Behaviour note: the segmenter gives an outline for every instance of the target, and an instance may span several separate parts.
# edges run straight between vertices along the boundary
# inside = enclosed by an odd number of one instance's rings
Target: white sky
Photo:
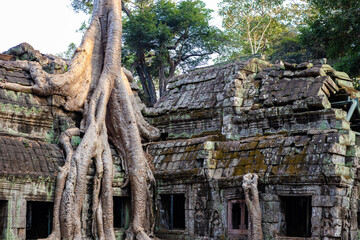
[[[28,43],[41,52],[55,54],[67,50],[68,45],[72,42],[79,45],[83,34],[75,32],[88,17],[82,13],[76,13],[71,9],[70,0],[0,0],[0,53],[5,51],[12,47],[24,42]],[[219,0],[203,0],[207,5],[207,7],[216,11]],[[212,21],[212,24],[221,27],[221,20],[218,18]],[[217,16],[215,12],[214,16]]]

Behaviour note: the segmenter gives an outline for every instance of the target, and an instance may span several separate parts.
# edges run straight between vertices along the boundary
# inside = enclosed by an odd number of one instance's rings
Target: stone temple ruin
[[[360,122],[359,95],[347,74],[336,71],[328,65],[320,62],[297,64],[272,64],[254,58],[246,60],[197,70],[170,79],[167,93],[151,109],[143,107],[143,113],[149,122],[161,130],[161,141],[145,144],[144,148],[152,157],[154,172],[157,182],[156,195],[156,236],[162,239],[247,239],[249,219],[242,186],[242,176],[247,173],[257,173],[259,177],[259,188],[264,239],[358,239],[358,229],[360,224],[359,199]],[[0,89],[0,239],[30,239],[47,237],[51,229],[52,207],[57,170],[64,162],[62,150],[57,142],[61,130],[79,124],[79,116],[64,112],[59,106],[64,99],[60,96],[44,98],[26,93],[21,93]],[[120,188],[125,176],[124,168],[114,150],[113,157],[116,168],[114,184],[114,225],[118,239],[122,239],[129,222],[131,208],[129,190]],[[43,55],[23,45],[16,51],[8,53],[21,59],[38,61],[53,72],[64,72],[65,64],[58,59]],[[0,66],[0,80],[31,86],[32,80],[27,72]],[[86,217],[91,210],[90,199],[84,204],[82,213]],[[90,236],[90,220],[83,222],[83,231]],[[72,141],[75,147],[81,139],[73,138]],[[134,84],[133,91],[139,91]],[[89,168],[89,175],[95,170]]]

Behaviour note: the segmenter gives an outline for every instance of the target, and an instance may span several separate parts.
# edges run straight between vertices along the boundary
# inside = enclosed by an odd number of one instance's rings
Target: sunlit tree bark
[[[250,218],[248,233],[248,239],[253,240],[262,240],[263,238],[262,225],[262,218],[260,205],[259,198],[258,187],[257,189],[258,181],[258,175],[249,173],[245,175],[244,174],[242,187],[243,187],[245,195],[245,199]]]
[[[113,171],[113,164],[109,144],[109,138],[122,158],[127,163],[131,190],[132,204],[132,220],[128,238],[149,239],[150,229],[150,215],[146,214],[148,206],[152,206],[149,191],[149,185],[153,177],[142,148],[141,139],[155,139],[159,135],[158,130],[147,124],[136,105],[129,83],[132,79],[130,74],[121,68],[121,1],[115,0],[96,0],[94,4],[93,14],[91,24],[74,56],[66,73],[57,75],[45,73],[37,62],[19,61],[0,61],[0,65],[20,68],[29,72],[35,82],[31,87],[10,83],[0,83],[3,88],[16,91],[29,92],[39,95],[48,96],[55,94],[66,97],[66,101],[63,107],[69,111],[80,111],[83,115],[80,128],[69,129],[62,134],[61,142],[66,154],[66,161],[58,175],[54,206],[54,227],[49,239],[85,239],[81,228],[82,208],[86,191],[87,182],[86,178],[90,163],[94,162],[96,170],[93,182],[92,205],[92,233],[94,238],[103,239],[115,239],[113,227],[113,195],[112,191]],[[80,144],[75,150],[71,146],[70,142],[71,136],[83,136]]]

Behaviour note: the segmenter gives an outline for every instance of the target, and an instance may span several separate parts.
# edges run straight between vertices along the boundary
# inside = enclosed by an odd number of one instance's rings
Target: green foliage
[[[71,5],[72,7],[76,12],[80,12],[81,11],[87,14],[88,14],[92,13],[93,7],[93,0],[72,0]]]
[[[302,30],[302,42],[305,46],[320,49],[326,53],[326,55],[338,70],[345,71],[353,77],[360,75],[360,68],[358,63],[360,58],[359,54],[360,52],[360,1],[348,0],[341,0],[337,1],[333,0],[310,0],[312,6],[318,10],[318,14],[312,18],[308,19],[309,27]]]
[[[137,74],[140,80],[145,96],[153,102],[155,90],[152,90],[154,85],[160,86],[160,94],[164,88],[165,78],[170,77],[181,70],[178,69],[187,70],[206,63],[212,53],[219,52],[225,42],[226,38],[218,28],[208,25],[211,18],[211,10],[205,8],[205,4],[199,0],[184,0],[180,1],[166,0],[125,0],[123,7],[124,12],[123,17],[123,38],[122,61],[124,66]],[[75,11],[83,11],[89,14],[92,10],[92,1],[88,0],[72,0],[72,6]],[[153,83],[153,80],[157,80],[163,84]],[[88,24],[83,24],[82,29],[86,29]]]
[[[295,37],[284,37],[279,43],[274,46],[274,50],[270,57],[271,61],[280,60],[285,61],[291,63],[298,63],[303,62],[306,57],[306,50],[302,48],[302,47],[299,42],[299,40]]]
[[[29,143],[27,139],[24,139],[23,142],[23,144],[26,149],[30,148],[30,147]]]
[[[72,136],[71,141],[71,145],[74,147],[76,147],[80,145],[82,139],[80,138],[82,137],[76,136]]]
[[[322,48],[318,46],[304,46],[302,41],[305,35],[298,35],[294,33],[289,33],[284,36],[280,37],[278,41],[273,46],[272,52],[269,56],[270,60],[273,62],[277,60],[280,60],[291,63],[299,63],[311,60],[316,59],[324,58],[326,55]]]
[[[83,22],[82,23],[80,27],[76,32],[79,32],[85,34],[85,33],[89,27],[90,23],[90,19],[91,21],[90,17],[86,23],[85,21]]]
[[[145,54],[147,63],[151,69],[152,75],[157,77],[160,63],[165,63],[168,75],[170,72],[171,64],[179,65],[184,69],[188,69],[203,63],[208,59],[210,54],[216,52],[219,48],[219,41],[222,37],[220,30],[215,27],[208,25],[211,18],[211,10],[205,8],[205,4],[199,0],[188,0],[175,3],[168,0],[160,0],[148,6],[133,12],[131,17],[124,20],[123,26],[124,42],[126,48],[135,55],[142,51]],[[131,55],[126,54],[127,57]]]
[[[70,43],[67,50],[61,53],[55,54],[58,56],[65,59],[71,59],[73,56],[75,52],[77,47],[76,46],[74,43]],[[66,69],[67,71],[67,66]]]
[[[334,64],[334,68],[347,73],[352,77],[354,78],[359,76],[360,74],[360,65],[359,67],[360,59],[360,53],[358,52],[353,52],[355,53],[350,53],[343,57],[337,59],[337,60]],[[360,89],[359,86],[358,81],[357,84],[358,86],[357,89]]]
[[[220,4],[220,13],[223,17],[223,25],[229,38],[231,43],[226,50],[226,54],[222,56],[222,60],[237,58],[242,55],[261,53],[269,56],[274,50],[274,48],[283,37],[287,35],[297,33],[297,26],[303,21],[307,14],[308,5],[302,1],[297,1],[289,5],[286,1],[280,0],[273,1],[267,0],[223,0]]]

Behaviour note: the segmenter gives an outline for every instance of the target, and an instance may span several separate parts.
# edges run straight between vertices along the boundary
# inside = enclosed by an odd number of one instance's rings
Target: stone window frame
[[[54,228],[53,224],[53,220],[54,216],[53,215],[54,201],[52,201],[44,200],[44,197],[40,196],[33,196],[35,197],[25,198],[26,203],[25,206],[25,236],[27,236],[28,226],[28,221],[27,223],[28,217],[29,202],[30,203],[43,203],[48,204],[52,207],[49,207],[49,211],[48,230],[48,236],[45,238],[48,238],[49,237],[51,233],[53,228]]]
[[[227,202],[227,231],[228,235],[232,236],[235,235],[246,235],[248,232],[248,227],[245,223],[245,211],[247,211],[247,209],[245,199],[241,198],[238,198],[234,199],[228,199]],[[242,210],[241,213],[240,226],[243,226],[239,228],[241,229],[234,229],[230,226],[232,226],[232,207],[234,203],[239,203]],[[249,214],[248,216],[248,224],[249,222]]]
[[[124,222],[123,223],[123,227],[115,227],[115,214],[114,217],[114,230],[117,231],[121,231],[125,230],[129,227],[131,215],[131,197],[127,195],[119,195],[121,196],[115,195],[113,197],[113,204],[114,204],[113,208],[115,209],[115,198],[122,198],[123,202],[122,203],[122,210],[124,211],[122,214],[121,218]]]
[[[284,207],[287,203],[290,200],[286,200],[284,199],[291,198],[298,198],[296,199],[304,198],[302,199],[307,198],[307,200],[309,204],[310,210],[309,208],[308,213],[307,220],[309,221],[308,223],[310,228],[309,231],[310,236],[293,236],[287,235],[286,231],[281,234],[284,238],[285,237],[296,239],[309,239],[313,236],[312,235],[311,229],[312,231],[313,218],[312,214],[313,212],[312,207],[313,209],[312,203],[312,199],[314,196],[315,195],[301,194],[287,194],[285,195],[278,195],[280,198],[280,211],[283,219],[282,220],[285,224],[286,225],[287,224],[286,215],[286,211]]]
[[[171,223],[173,224],[174,219],[174,215],[172,215],[173,211],[174,213],[174,208],[176,208],[176,206],[174,204],[173,199],[175,195],[182,195],[184,198],[184,228],[177,228],[173,226],[169,226],[169,229],[162,229],[160,230],[173,231],[185,231],[187,227],[186,224],[186,194],[184,193],[162,193],[158,195],[161,202],[161,196],[169,196],[171,200],[171,203],[170,208],[171,216],[169,216]],[[159,211],[161,210],[159,207]]]
[[[156,215],[156,232],[158,233],[179,234],[188,234],[192,232],[193,232],[193,228],[190,223],[192,221],[187,221],[190,219],[189,215],[190,215],[189,211],[190,203],[191,196],[190,196],[189,192],[190,185],[184,184],[173,184],[175,185],[160,186],[158,187],[156,197],[156,204],[157,208]],[[183,194],[185,198],[185,228],[183,229],[164,229],[160,228],[159,224],[160,208],[159,202],[161,197],[159,196],[163,195],[167,195],[168,194]]]
[[[278,185],[266,194],[270,194],[276,195],[280,198],[277,200],[281,205],[281,198],[284,197],[309,197],[313,198],[321,195],[322,190],[322,186],[314,184],[315,185],[301,185],[297,186],[293,185]],[[314,222],[319,222],[322,218],[322,216],[314,213],[313,209],[310,218],[311,216],[311,226],[313,226]],[[281,217],[280,220],[280,224],[286,223],[285,222],[285,218],[283,208],[280,204],[280,213]],[[286,237],[286,232],[285,234],[282,230],[279,234],[279,236]],[[315,205],[314,207],[311,199],[311,205],[310,205],[312,209],[317,208]],[[313,227],[311,227],[312,237],[313,235]],[[303,239],[311,239],[311,237],[309,238],[300,238]],[[297,238],[295,237],[291,237],[295,239]]]
[[[23,205],[21,206],[24,218],[23,221],[24,229],[24,237],[26,237],[27,225],[27,217],[28,203],[31,202],[41,202],[51,204],[54,206],[55,202],[54,203],[55,193],[52,193],[51,196],[46,196],[44,193],[37,195],[29,195],[27,194],[22,197]],[[52,219],[50,221],[52,225],[53,222],[53,212],[50,214],[52,215]],[[52,228],[54,227],[53,225]]]
[[[113,184],[113,199],[114,201],[114,197],[122,197],[130,199],[130,217],[129,221],[131,218],[131,202],[130,189],[128,188],[121,188],[118,186],[114,186]],[[125,237],[125,233],[127,228],[115,228],[114,226],[114,231],[116,239],[124,239]],[[130,225],[130,222],[129,223]]]

